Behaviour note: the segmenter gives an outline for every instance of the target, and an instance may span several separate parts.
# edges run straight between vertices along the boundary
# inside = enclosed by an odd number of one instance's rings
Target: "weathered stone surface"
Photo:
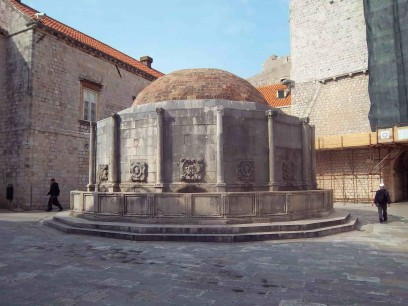
[[[162,102],[137,106],[119,113],[121,124],[119,132],[120,171],[119,176],[122,183],[131,182],[130,164],[138,160],[147,164],[148,173],[146,180],[134,183],[146,182],[146,189],[153,191],[151,184],[155,184],[157,167],[157,116],[154,110],[159,107],[164,109],[163,120],[163,181],[165,190],[174,190],[170,185],[182,182],[216,184],[218,139],[217,135],[216,108],[213,104],[223,108],[223,148],[224,180],[231,191],[241,191],[243,184],[250,184],[254,190],[267,190],[267,184],[269,179],[268,164],[268,120],[263,110],[269,108],[259,103],[214,100],[209,104],[210,100],[189,100],[191,101]],[[275,119],[273,132],[277,148],[274,153],[280,160],[284,159],[287,164],[293,165],[291,175],[287,175],[288,171],[283,171],[280,162],[275,166],[277,188],[293,190],[303,188],[301,147],[302,143],[301,125],[299,119],[280,113]],[[98,164],[109,164],[111,160],[109,155],[111,140],[111,119],[106,119],[98,122],[97,142],[97,155],[96,159]],[[182,164],[181,160],[202,160],[205,170],[202,178],[192,180],[184,178],[181,168]],[[255,161],[250,182],[237,177],[239,163],[251,159]],[[259,105],[260,109],[252,110],[254,104]],[[217,189],[213,186],[209,191]],[[147,121],[148,116],[153,117]]]
[[[11,6],[9,1],[0,1],[0,28],[7,30],[10,34],[24,31],[5,39],[0,33],[0,145],[2,152],[0,156],[0,190],[5,190],[8,184],[13,183],[15,190],[15,203],[30,208],[44,208],[47,202],[48,180],[53,177],[58,181],[61,190],[60,203],[68,208],[69,192],[76,189],[84,189],[88,183],[89,123],[82,120],[81,97],[81,80],[84,79],[101,85],[102,89],[99,94],[97,109],[97,119],[107,118],[113,112],[117,112],[131,105],[133,96],[137,95],[151,81],[116,66],[106,60],[85,52],[61,39],[38,28],[32,29],[26,25],[29,19]],[[4,201],[4,192],[0,192],[0,206]]]
[[[333,207],[331,190],[272,192],[208,192],[196,193],[194,189],[186,190],[187,193],[146,193],[142,186],[121,193],[72,191],[72,197],[71,210],[78,215],[85,216],[90,213],[97,219],[107,219],[114,220],[115,216],[121,215],[123,220],[144,221],[137,216],[149,217],[150,222],[157,223],[180,223],[193,224],[199,222],[198,219],[205,220],[213,219],[214,223],[224,223],[234,218],[234,222],[245,223],[254,223],[260,218],[264,218],[265,222],[294,220],[304,218],[316,217],[331,211]],[[177,189],[187,188],[184,184]],[[197,188],[204,188],[205,186],[199,184]],[[85,206],[80,205],[82,200]]]
[[[363,2],[358,0],[342,1],[326,1],[323,3],[319,0],[306,1],[300,0],[290,0],[291,54],[292,66],[291,77],[297,83],[301,83],[349,72],[361,69],[366,69],[368,61],[368,53],[366,39],[366,29],[364,15]]]
[[[368,63],[368,55],[366,31],[366,23],[364,15],[364,1],[357,0],[343,1],[312,1],[290,0],[291,55],[292,63],[291,79],[295,81],[295,86],[291,89],[292,101],[292,113],[298,117],[310,117],[310,123],[316,127],[316,139],[321,136],[345,135],[372,132],[368,116],[370,109],[370,99],[368,89],[369,80]],[[319,188],[334,188],[334,199],[350,201],[371,201],[379,183],[383,180],[389,185],[394,185],[392,166],[376,167],[367,163],[370,158],[378,164],[389,152],[367,146],[366,150],[361,148],[347,150],[317,151],[317,179]],[[391,190],[392,198],[403,198],[400,192],[403,188],[398,186]],[[396,181],[402,180],[400,175]]]
[[[2,294],[2,303],[6,305],[60,305],[91,304],[90,299],[94,299],[98,305],[134,305],[136,300],[138,304],[159,305],[277,305],[282,302],[298,305],[309,305],[313,303],[332,305],[405,305],[407,300],[408,272],[407,260],[408,232],[406,203],[395,205],[388,224],[376,224],[376,216],[371,206],[357,203],[350,204],[336,203],[336,210],[350,210],[363,222],[362,230],[310,240],[277,241],[248,243],[218,244],[178,242],[152,242],[117,240],[79,235],[68,235],[42,226],[40,221],[51,215],[43,212],[21,213],[0,212],[0,248],[1,290],[8,294]],[[348,279],[347,276],[365,278],[369,280],[379,279],[379,283]],[[98,300],[97,293],[105,298]]]

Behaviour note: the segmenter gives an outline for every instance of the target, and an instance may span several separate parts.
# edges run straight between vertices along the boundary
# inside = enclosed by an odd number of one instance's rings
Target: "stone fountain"
[[[333,204],[331,190],[316,190],[314,130],[307,120],[291,116],[269,106],[261,94],[248,82],[228,72],[216,69],[193,69],[177,71],[162,77],[143,90],[135,100],[133,106],[101,121],[91,128],[90,153],[90,179],[87,191],[71,191],[71,209],[74,214],[86,218],[147,223],[215,224],[294,220],[319,216],[330,211]]]

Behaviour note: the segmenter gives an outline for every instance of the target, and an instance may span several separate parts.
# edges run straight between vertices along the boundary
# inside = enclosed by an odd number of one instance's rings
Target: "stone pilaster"
[[[311,142],[311,181],[312,189],[317,189],[316,170],[316,157],[315,138],[315,126],[313,125],[310,126]]]
[[[302,133],[301,131],[302,147],[302,173],[303,189],[310,189],[311,187],[310,173],[311,165],[311,155],[310,150],[311,146],[310,128],[308,122],[309,124],[309,118],[302,118],[301,121],[301,125]]]
[[[223,130],[223,118],[224,112],[223,108],[220,107],[216,109],[216,115],[217,137],[216,135],[217,143],[217,154],[216,158],[217,170],[217,182],[216,186],[218,191],[225,191],[224,170],[224,158],[223,149],[224,145]]]
[[[277,186],[275,170],[275,154],[274,150],[275,146],[274,131],[274,119],[277,117],[278,113],[276,110],[269,110],[265,112],[268,119],[268,137],[269,157],[268,155],[269,163],[269,190],[272,191],[277,190]]]
[[[164,109],[162,108],[156,108],[157,118],[157,141],[156,145],[157,149],[156,164],[156,181],[155,188],[157,188],[157,191],[162,192],[164,187],[163,180],[163,143],[164,139],[163,134],[164,133],[163,129],[164,113]]]
[[[87,190],[90,191],[95,191],[95,187],[96,181],[95,182],[96,174],[95,164],[96,156],[96,130],[96,125],[94,122],[90,122],[90,128],[89,149],[89,181],[87,186]]]
[[[119,150],[118,145],[118,122],[119,116],[115,113],[111,115],[112,124],[111,127],[111,142],[109,155],[110,157],[110,168],[108,173],[109,179],[108,190],[112,192],[119,191],[118,170],[118,154]]]

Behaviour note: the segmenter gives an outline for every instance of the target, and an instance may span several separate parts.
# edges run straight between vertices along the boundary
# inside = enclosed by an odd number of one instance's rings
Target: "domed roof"
[[[133,106],[150,103],[175,100],[219,99],[235,101],[241,101],[256,102],[264,104],[268,104],[260,92],[247,81],[233,74],[223,70],[217,69],[184,69],[163,76],[153,82],[140,92],[134,101]]]

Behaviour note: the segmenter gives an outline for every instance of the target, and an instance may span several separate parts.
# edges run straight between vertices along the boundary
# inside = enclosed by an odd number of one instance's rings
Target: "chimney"
[[[149,67],[150,69],[151,67],[151,65],[153,61],[153,60],[154,59],[149,56],[144,56],[140,57],[140,62],[145,65]]]

